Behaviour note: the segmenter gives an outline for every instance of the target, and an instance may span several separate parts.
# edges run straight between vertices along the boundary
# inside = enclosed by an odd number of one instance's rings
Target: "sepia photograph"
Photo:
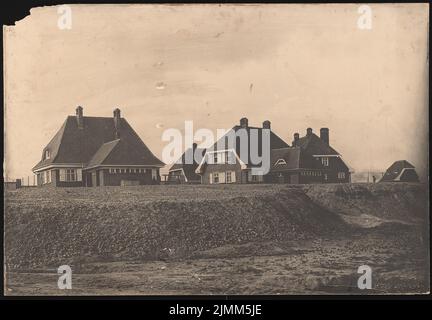
[[[428,295],[430,291],[429,140],[429,5],[425,3],[251,4],[214,4],[70,4],[33,6],[24,18],[3,26],[4,128],[4,181],[3,288],[5,296],[229,296]],[[258,305],[230,309],[221,305],[214,314],[261,314]],[[169,315],[200,315],[210,310],[187,309],[174,304]]]

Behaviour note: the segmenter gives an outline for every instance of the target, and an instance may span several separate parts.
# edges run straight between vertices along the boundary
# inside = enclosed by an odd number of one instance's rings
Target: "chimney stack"
[[[294,133],[294,139],[292,143],[294,148],[295,147],[298,146],[299,134],[300,133]]]
[[[307,132],[306,135],[308,136],[312,135],[312,128],[307,128]]]
[[[118,108],[116,108],[113,113],[114,118],[115,132],[115,139],[119,139],[120,137],[120,117],[121,119],[120,109]]]
[[[328,146],[329,144],[329,129],[327,128],[321,128],[320,131],[320,137]]]
[[[79,105],[76,109],[76,114],[77,124],[79,129],[83,129],[84,125],[83,124],[83,108],[80,106]]]
[[[263,129],[271,129],[271,122],[268,120],[267,120],[263,122]]]
[[[244,117],[245,118],[241,118],[240,121],[240,126],[243,128],[247,128],[248,126],[248,119]]]

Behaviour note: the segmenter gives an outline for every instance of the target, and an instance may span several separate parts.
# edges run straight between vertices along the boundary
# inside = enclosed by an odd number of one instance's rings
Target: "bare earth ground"
[[[229,233],[223,235],[222,242],[206,243],[217,240],[201,234],[193,241],[203,241],[202,247],[174,256],[135,259],[129,255],[123,261],[121,253],[116,259],[91,258],[71,261],[73,271],[72,290],[59,290],[57,286],[58,275],[54,263],[39,263],[38,257],[43,254],[42,249],[34,245],[41,254],[34,257],[29,253],[18,259],[10,246],[17,246],[11,237],[24,237],[19,242],[25,242],[26,235],[18,230],[33,230],[12,225],[14,235],[7,235],[7,223],[5,239],[6,260],[20,261],[9,267],[5,277],[5,295],[106,295],[259,294],[398,294],[425,293],[429,291],[429,247],[423,228],[428,222],[426,213],[422,211],[428,205],[418,206],[418,202],[427,201],[421,191],[424,186],[403,185],[393,186],[296,186],[292,187],[256,185],[230,187],[187,186],[181,191],[170,186],[144,187],[92,189],[64,189],[47,192],[47,189],[19,190],[7,195],[7,210],[27,215],[29,206],[36,204],[50,206],[50,201],[63,197],[64,201],[94,204],[95,196],[103,203],[149,202],[162,200],[171,202],[222,199],[227,201],[241,197],[255,199],[248,211],[273,197],[294,206],[304,206],[305,215],[317,208],[306,208],[309,202],[320,206],[319,210],[331,209],[328,217],[342,228],[330,233],[319,229],[312,235],[304,235],[305,222],[292,214],[288,216],[289,222],[296,221],[292,230],[287,230],[294,237],[273,237],[272,232],[277,233],[274,224],[269,230],[263,227],[252,230],[255,238],[248,238],[244,241],[232,241]],[[373,290],[359,290],[357,286],[357,268],[365,264],[372,268]],[[260,212],[267,212],[266,219],[287,210],[278,204],[260,208]],[[385,209],[379,205],[388,200],[397,204],[395,208]],[[300,190],[308,195],[304,204],[302,196],[292,190]],[[233,234],[247,232],[236,226],[233,230]],[[225,219],[231,219],[235,225],[235,216],[228,215]],[[37,228],[34,233],[47,234]],[[19,225],[27,223],[20,218]],[[34,218],[33,225],[41,222]],[[253,224],[258,222],[245,218]],[[103,256],[98,250],[97,258]],[[329,201],[336,194],[338,198]],[[94,243],[104,241],[99,238]],[[20,211],[24,207],[27,211]]]

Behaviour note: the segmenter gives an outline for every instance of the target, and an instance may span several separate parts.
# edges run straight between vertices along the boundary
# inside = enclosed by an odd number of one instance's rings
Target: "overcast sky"
[[[395,160],[406,159],[415,165],[424,180],[427,166],[428,104],[428,6],[424,4],[372,4],[372,30],[362,30],[357,27],[359,5],[333,5],[108,5],[72,5],[72,29],[59,30],[57,7],[33,8],[29,16],[10,27],[4,27],[6,168],[7,177],[12,179],[31,175],[31,169],[40,159],[42,149],[56,133],[68,115],[74,115],[76,106],[82,105],[86,116],[110,116],[117,106],[154,154],[160,157],[166,143],[160,139],[165,128],[184,129],[184,120],[193,120],[195,128],[230,128],[244,116],[248,117],[250,125],[260,126],[264,120],[270,119],[274,132],[291,144],[294,131],[304,135],[307,127],[312,127],[317,134],[323,126],[330,128],[330,142],[355,171],[384,170]]]

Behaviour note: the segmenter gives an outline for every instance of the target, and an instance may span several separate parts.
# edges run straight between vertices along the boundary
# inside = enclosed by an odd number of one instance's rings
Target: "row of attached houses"
[[[185,152],[180,160],[169,168],[167,182],[212,184],[233,183],[323,183],[349,182],[351,172],[339,153],[329,145],[329,129],[321,128],[319,137],[309,127],[304,138],[295,133],[291,146],[272,131],[270,121],[264,121],[262,127],[249,126],[247,118],[242,118],[239,124],[233,127],[230,132],[235,134],[241,132],[247,136],[248,152],[245,160],[241,148],[241,143],[236,143],[234,149],[220,148],[218,142],[210,149],[198,149],[196,144]],[[121,114],[119,109],[115,109],[112,117],[91,117],[83,116],[83,107],[77,107],[75,116],[68,116],[59,130],[43,150],[41,159],[32,169],[37,176],[37,184],[63,187],[82,186],[111,186],[156,184],[161,181],[160,169],[165,166],[149,149]],[[251,160],[251,143],[253,134],[258,136],[258,153],[263,153],[262,136],[269,133],[270,168],[265,174],[256,174]],[[200,153],[200,161],[196,161],[193,154]],[[228,134],[220,139],[227,140]],[[192,163],[184,159],[193,159]]]
[[[295,133],[291,146],[280,138],[277,134],[272,131],[270,121],[264,121],[262,127],[249,126],[247,118],[242,118],[239,124],[233,127],[230,132],[235,134],[242,129],[247,134],[248,150],[250,150],[251,132],[261,137],[265,128],[271,133],[269,138],[270,146],[270,170],[264,174],[254,174],[252,161],[242,161],[241,156],[240,143],[235,143],[235,149],[227,149],[225,144],[220,149],[217,141],[209,150],[198,150],[202,156],[202,161],[191,164],[185,164],[184,160],[187,153],[195,153],[196,145],[186,151],[181,160],[170,168],[168,181],[181,182],[198,182],[205,184],[254,183],[289,183],[294,184],[317,183],[345,183],[351,181],[351,171],[340,155],[330,144],[328,128],[320,128],[320,137],[313,133],[313,129],[307,128],[305,136],[300,137],[299,133]],[[258,150],[262,151],[262,139],[258,139]],[[234,164],[227,159],[235,159]],[[219,139],[227,139],[226,135]]]

